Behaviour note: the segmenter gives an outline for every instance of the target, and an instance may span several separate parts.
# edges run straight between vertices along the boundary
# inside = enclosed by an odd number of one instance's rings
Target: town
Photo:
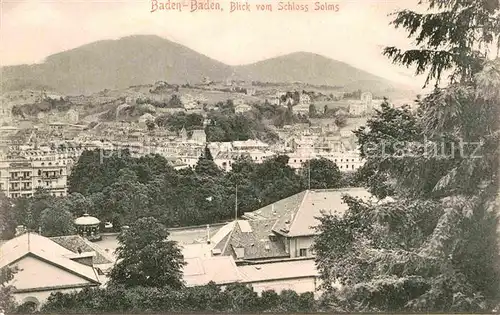
[[[152,312],[271,313],[458,312],[494,313],[500,311],[500,288],[498,208],[498,167],[500,112],[500,58],[490,56],[489,45],[497,44],[499,4],[452,2],[438,6],[422,1],[419,10],[412,6],[397,12],[392,23],[396,30],[420,42],[418,47],[405,51],[387,45],[382,51],[386,65],[374,51],[390,38],[369,30],[386,27],[380,22],[394,5],[388,2],[375,9],[341,4],[325,4],[340,20],[328,26],[287,13],[288,31],[301,39],[293,24],[305,26],[316,35],[303,41],[251,37],[237,22],[217,21],[238,35],[239,43],[252,42],[252,58],[268,57],[251,64],[237,63],[248,47],[224,46],[224,35],[207,35],[213,41],[173,41],[154,35],[136,35],[95,41],[54,53],[41,62],[25,65],[15,55],[2,70],[0,101],[0,314],[147,313]],[[354,44],[333,40],[337,53],[323,47],[320,28],[338,35],[341,23],[351,24]],[[153,3],[145,12],[167,9],[176,23],[184,19],[178,2]],[[279,17],[254,23],[267,31],[285,32]],[[191,19],[192,29],[175,32],[180,39],[212,27]],[[221,10],[218,2],[191,2],[200,11]],[[217,56],[226,56],[227,65],[179,43],[183,42]],[[360,54],[352,65],[326,56]],[[281,51],[309,45],[324,54]],[[412,80],[423,79],[424,88],[409,87],[397,80]],[[351,23],[348,14],[370,22],[368,27]],[[291,3],[286,11],[307,11],[307,5]],[[415,67],[415,78],[399,69]],[[250,7],[242,3],[232,8],[238,11]],[[47,12],[60,5],[55,1]]]

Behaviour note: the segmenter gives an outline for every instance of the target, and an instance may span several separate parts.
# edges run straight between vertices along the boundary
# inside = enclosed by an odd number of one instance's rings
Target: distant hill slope
[[[319,85],[344,86],[350,89],[358,89],[382,91],[393,88],[395,84],[379,77],[348,65],[316,54],[300,52],[266,60],[252,64],[233,67],[217,61],[181,45],[154,35],[136,35],[122,38],[118,40],[104,40],[85,45],[74,49],[49,56],[43,64],[2,67],[3,75],[2,85],[5,90],[36,89],[43,87],[66,94],[87,94],[107,89],[121,89],[134,85],[149,84],[159,80],[181,84],[188,82],[197,83],[205,76],[217,81],[233,77],[241,79],[268,82],[300,82]]]
[[[156,36],[141,35],[127,37],[117,40],[108,40],[91,43],[74,49],[49,56],[43,64],[28,66],[24,65],[7,67],[3,68],[3,78],[7,89],[13,86],[21,86],[25,82],[24,88],[33,88],[32,84],[49,86],[64,93],[77,94],[84,94],[105,89],[117,89],[164,80],[174,83],[199,82],[205,76],[221,80],[229,76],[231,72],[231,67],[173,42]]]
[[[392,88],[396,86],[394,83],[349,65],[317,54],[304,52],[299,52],[269,59],[248,65],[239,66],[235,67],[238,74],[244,78],[250,78],[254,80],[269,82],[301,82],[310,84],[348,87],[350,89],[363,89],[368,90],[373,88],[379,91]]]

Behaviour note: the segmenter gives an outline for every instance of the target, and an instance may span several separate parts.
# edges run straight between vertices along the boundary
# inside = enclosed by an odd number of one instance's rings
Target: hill
[[[88,94],[106,89],[122,89],[130,86],[153,83],[160,80],[175,84],[198,83],[206,76],[212,80],[221,81],[230,77],[250,81],[273,82],[300,82],[317,85],[325,85],[341,87],[351,90],[359,89],[370,90],[375,93],[398,88],[396,84],[344,63],[311,53],[299,52],[258,62],[253,64],[233,67],[210,58],[186,47],[163,38],[151,35],[137,35],[114,40],[105,40],[92,43],[47,57],[44,63],[32,65],[8,66],[3,68],[3,90],[34,89],[44,88],[71,95]]]
[[[239,66],[235,67],[237,73],[245,79],[249,79],[267,82],[300,82],[317,85],[323,85],[344,87],[350,90],[361,89],[382,91],[382,90],[394,88],[396,84],[377,76],[351,66],[345,63],[328,58],[317,54],[305,52],[297,52],[247,65]]]
[[[161,80],[173,83],[199,82],[205,76],[221,80],[229,76],[231,72],[231,67],[173,42],[156,36],[142,35],[126,37],[118,40],[106,40],[96,42],[50,56],[41,64],[4,67],[3,71],[4,89],[19,88],[36,88],[43,85],[67,94],[86,94],[106,89],[118,89],[136,85],[151,83]],[[37,82],[32,78],[38,78]]]

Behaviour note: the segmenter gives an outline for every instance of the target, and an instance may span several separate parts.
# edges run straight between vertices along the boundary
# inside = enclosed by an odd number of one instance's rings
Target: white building
[[[247,112],[252,110],[252,106],[251,106],[247,104],[243,103],[241,104],[235,105],[235,113],[239,114]]]
[[[101,286],[101,282],[97,270],[93,267],[94,252],[76,253],[67,249],[48,238],[28,231],[0,245],[0,269],[7,266],[18,269],[9,285],[15,286],[14,297],[17,303],[21,305],[26,304],[34,309],[38,309],[40,305],[44,303],[51,294],[56,292],[67,293],[81,290],[85,288]]]
[[[25,154],[24,156],[6,157],[0,159],[0,191],[3,191],[9,198],[15,198],[23,196],[28,197],[33,195],[37,188],[41,187],[47,190],[54,196],[65,196],[67,193],[68,164],[71,165],[67,158],[56,154],[36,155],[29,155]]]

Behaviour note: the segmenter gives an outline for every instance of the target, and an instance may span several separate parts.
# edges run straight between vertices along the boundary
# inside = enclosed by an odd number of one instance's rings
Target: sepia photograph
[[[500,313],[500,163],[500,0],[0,0],[0,314],[89,314],[218,313],[223,314],[380,313]]]

